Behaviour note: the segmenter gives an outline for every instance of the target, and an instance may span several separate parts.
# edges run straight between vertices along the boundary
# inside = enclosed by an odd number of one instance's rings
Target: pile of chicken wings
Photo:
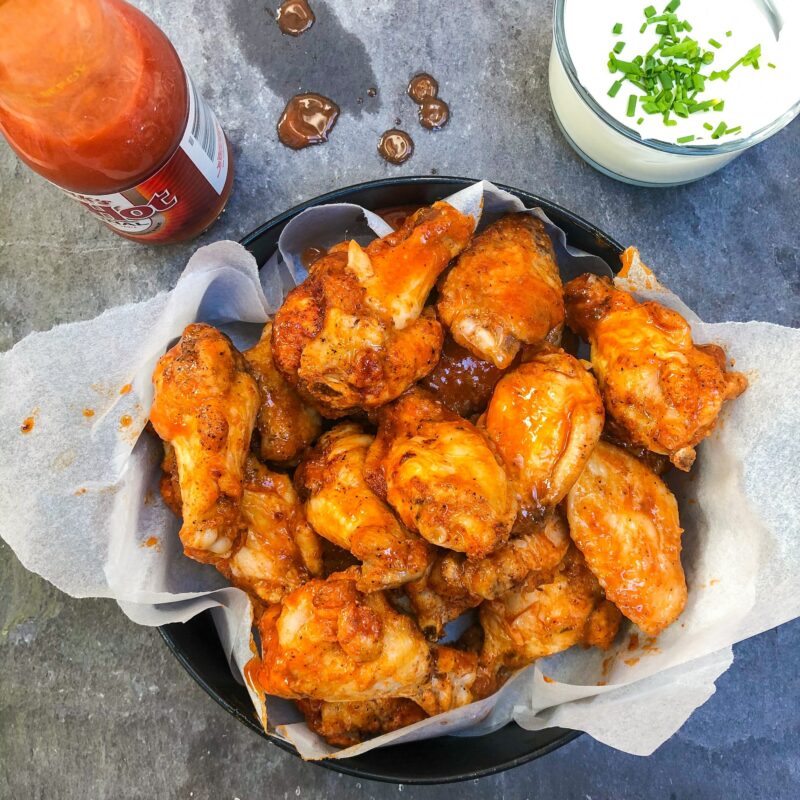
[[[679,617],[688,595],[680,558],[682,532],[676,500],[660,476],[668,466],[690,470],[697,445],[713,428],[723,404],[746,389],[745,377],[725,369],[725,352],[713,345],[696,345],[682,316],[654,302],[640,303],[606,278],[587,273],[562,286],[552,244],[542,223],[529,213],[508,214],[475,233],[474,220],[442,201],[412,213],[396,231],[363,247],[353,240],[335,245],[310,265],[308,278],[292,290],[255,347],[239,353],[228,337],[212,326],[194,323],[160,360],[153,375],[155,397],[149,419],[165,446],[161,495],[182,521],[180,536],[187,557],[212,564],[255,601],[262,653],[255,674],[263,692],[297,701],[310,727],[333,744],[346,746],[490,695],[517,669],[575,645],[609,648],[624,616],[653,637]],[[446,624],[474,608],[473,623],[456,643],[441,644]],[[591,364],[568,351],[579,336],[591,346]]]

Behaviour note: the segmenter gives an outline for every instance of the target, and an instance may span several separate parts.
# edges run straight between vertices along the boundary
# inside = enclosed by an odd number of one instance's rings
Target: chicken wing
[[[433,370],[420,381],[420,385],[428,390],[451,411],[466,419],[484,411],[491,397],[493,389],[504,373],[490,362],[479,359],[456,342],[451,336],[447,335],[444,340],[440,358]]]
[[[621,449],[602,441],[596,447],[583,472],[567,496],[567,511],[571,535],[611,601],[648,635],[656,636],[680,615],[686,603],[687,589],[680,559],[681,531],[676,500],[664,482],[641,462]]]
[[[481,423],[504,461],[507,471],[517,490],[522,522],[528,517],[535,519],[561,501],[581,472],[602,432],[604,417],[603,404],[596,381],[577,359],[561,351],[540,353],[502,378],[497,386]]]
[[[277,603],[287,593],[303,584],[311,577],[322,574],[322,548],[320,539],[308,525],[299,500],[289,477],[272,471],[250,456],[247,461],[242,499],[242,517],[246,530],[243,543],[226,562],[221,562],[218,566],[237,586],[255,595],[266,603]]]
[[[541,221],[527,213],[506,215],[476,236],[443,281],[437,306],[440,319],[448,326],[454,339],[482,359],[491,361],[499,368],[508,367],[523,344],[541,342],[551,334],[558,336],[564,319],[564,307],[561,281],[551,241]]]
[[[240,533],[242,484],[246,457],[259,403],[259,392],[255,381],[247,372],[244,360],[226,336],[209,325],[193,324],[186,328],[179,342],[160,358],[153,375],[155,394],[149,418],[159,436],[173,447],[178,468],[183,520],[180,535],[186,555],[199,561],[214,563],[230,556],[237,544]]]
[[[431,716],[449,711],[479,699],[474,689],[478,675],[478,654],[443,645],[432,645],[432,669],[430,677],[413,695],[412,699],[423,708],[426,713]]]
[[[695,446],[712,431],[724,402],[739,396],[747,386],[747,379],[740,373],[725,371],[725,352],[715,345],[694,345],[688,323],[680,314],[655,302],[638,303],[630,294],[615,288],[609,279],[585,273],[565,286],[568,325],[577,333],[590,341],[592,365],[600,385],[607,414],[630,442],[668,456],[676,467],[688,472],[695,458]]]
[[[538,524],[533,524],[526,533],[514,536],[490,555],[477,559],[467,559],[463,554],[450,551],[440,551],[430,570],[419,580],[408,584],[405,589],[419,625],[429,640],[438,640],[443,634],[445,625],[471,608],[477,607],[484,599],[494,599],[525,580],[534,571],[540,582],[549,581],[566,553],[570,540],[566,524],[560,515],[554,513]]]
[[[423,539],[405,528],[366,483],[364,475],[364,464],[367,452],[373,438],[354,423],[343,423],[326,433],[306,455],[296,470],[295,479],[310,524],[324,538],[349,551],[362,562],[358,587],[363,591],[395,587],[420,577],[433,558],[432,549]]]
[[[415,723],[429,716],[417,704],[408,699],[387,697],[361,701],[332,703],[319,700],[299,699],[297,704],[304,716],[309,728],[334,746],[347,747]]]
[[[370,448],[366,468],[367,481],[380,496],[385,497],[406,525],[431,543],[466,553],[471,557],[481,557],[493,551],[507,539],[516,515],[517,505],[504,469],[483,433],[470,423],[454,414],[425,390],[415,387],[392,404],[380,410],[378,435]]]
[[[331,576],[325,580],[314,579],[285,596],[279,605],[269,607],[260,619],[262,658],[257,677],[259,684],[267,694],[290,699],[306,698],[331,702],[344,702],[413,695],[431,676],[433,661],[429,645],[410,618],[393,610],[382,592],[363,594],[357,590],[355,574],[349,571]]]
[[[293,387],[289,385],[274,365],[271,345],[272,323],[268,322],[264,327],[260,340],[256,345],[243,353],[251,373],[257,381],[261,399],[256,421],[259,438],[258,452],[262,460],[282,464],[291,464],[303,450],[321,434],[321,419],[317,411],[304,402]]]
[[[480,621],[485,633],[481,662],[492,670],[518,669],[540,658],[560,652],[576,644],[591,642],[606,649],[612,643],[622,616],[605,600],[599,583],[585,563],[582,555],[575,547],[571,547],[551,582],[539,584],[534,573],[520,586],[480,606]],[[602,629],[598,623],[600,618],[606,624]],[[599,619],[592,615],[600,613]]]
[[[466,245],[473,227],[472,218],[461,214],[444,202],[411,215],[401,229],[371,244],[364,250],[351,241],[346,252],[338,246],[314,263],[308,279],[290,292],[274,320],[272,340],[274,362],[286,379],[325,416],[336,418],[360,409],[374,409],[394,399],[436,365],[442,345],[442,328],[431,309],[423,310],[424,302],[442,268]]]

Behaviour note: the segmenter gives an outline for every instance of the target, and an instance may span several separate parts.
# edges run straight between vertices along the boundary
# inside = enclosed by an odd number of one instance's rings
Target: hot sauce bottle
[[[122,0],[0,0],[0,130],[23,162],[72,197],[114,231],[130,239],[151,243],[168,243],[193,238],[209,226],[221,214],[231,191],[233,175],[232,154],[223,130],[186,73],[170,41],[149,18]]]

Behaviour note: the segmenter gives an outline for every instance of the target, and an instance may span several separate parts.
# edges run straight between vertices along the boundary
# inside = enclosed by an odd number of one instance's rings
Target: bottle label
[[[150,241],[167,240],[180,235],[182,229],[190,227],[195,219],[217,201],[224,190],[229,170],[227,142],[224,133],[215,116],[187,76],[189,109],[186,128],[177,150],[159,170],[136,186],[118,193],[103,195],[91,195],[63,190],[108,226],[127,236],[142,237]]]

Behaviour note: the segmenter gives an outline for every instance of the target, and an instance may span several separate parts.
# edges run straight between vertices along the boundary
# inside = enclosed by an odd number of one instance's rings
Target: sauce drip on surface
[[[382,134],[379,142],[378,149],[379,154],[388,162],[394,164],[402,164],[412,155],[414,148],[413,141],[407,132],[394,128],[388,130]]]
[[[438,94],[438,82],[430,75],[426,73],[419,73],[413,77],[409,83],[407,93],[412,100],[417,104],[421,104],[427,99],[436,98]]]
[[[315,16],[307,0],[286,0],[281,5],[278,10],[276,18],[278,26],[283,34],[294,36],[298,36],[311,28],[315,21]]]
[[[278,123],[277,129],[279,138],[282,144],[293,149],[300,149],[327,141],[328,135],[334,126],[340,113],[338,105],[328,98],[314,93],[297,94],[289,100]]]
[[[35,418],[31,416],[26,418],[23,422],[20,427],[20,431],[24,434],[30,433],[33,429],[35,424]]]
[[[438,98],[432,98],[426,100],[420,104],[419,111],[419,120],[421,125],[431,130],[438,130],[445,126],[449,119],[449,108],[446,102]]]

